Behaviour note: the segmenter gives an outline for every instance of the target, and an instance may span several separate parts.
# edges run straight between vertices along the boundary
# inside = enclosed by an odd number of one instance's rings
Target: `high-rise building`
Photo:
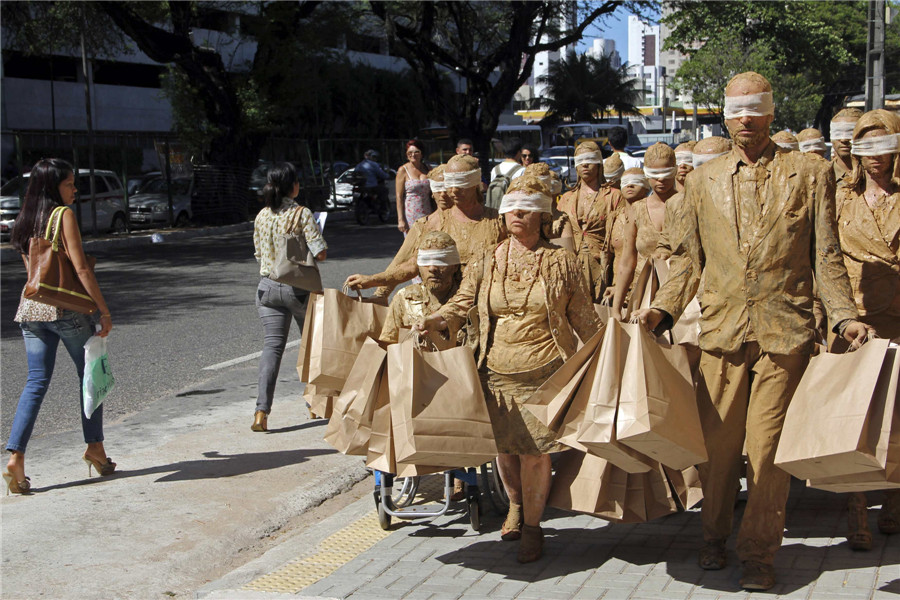
[[[616,48],[615,41],[610,39],[598,38],[593,40],[592,46],[585,53],[598,59],[602,56],[608,56],[610,59],[610,63],[613,68],[618,69],[622,66],[622,62],[621,57]]]
[[[637,80],[638,89],[642,91],[643,98],[641,103],[647,105],[656,105],[661,104],[660,72],[660,27],[656,25],[650,25],[635,15],[630,15],[628,19],[628,69],[629,75]]]

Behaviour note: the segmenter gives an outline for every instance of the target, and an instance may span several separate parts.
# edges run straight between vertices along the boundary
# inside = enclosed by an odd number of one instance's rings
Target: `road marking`
[[[248,361],[262,357],[262,352],[256,352],[251,354],[250,354],[203,368],[203,370],[218,370]],[[286,344],[285,349],[299,346],[301,340],[294,340]]]

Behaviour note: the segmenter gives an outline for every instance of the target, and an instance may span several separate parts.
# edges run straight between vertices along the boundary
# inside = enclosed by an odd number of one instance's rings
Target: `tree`
[[[617,69],[611,65],[610,58],[603,54],[599,59],[583,53],[583,55],[569,55],[551,63],[548,73],[537,80],[547,86],[548,104],[548,115],[544,118],[553,123],[567,118],[576,122],[590,121],[614,112],[623,113],[638,113],[636,105],[641,94],[634,87],[634,79],[629,78],[625,65]]]
[[[170,72],[186,95],[174,99],[175,107],[184,110],[192,97],[200,104],[195,106],[208,141],[204,158],[214,164],[248,167],[255,162],[265,137],[266,113],[260,111],[256,99],[267,90],[250,86],[250,94],[239,92],[248,88],[241,84],[252,80],[252,74],[228,73],[222,55],[212,49],[193,43],[192,31],[206,7],[197,2],[168,2],[157,6],[157,22],[147,18],[145,3],[129,3],[105,1],[99,3],[101,8],[132,41],[151,59],[174,67]],[[259,20],[269,22],[273,30],[271,35],[258,37],[254,66],[279,52],[278,43],[290,38],[290,32],[311,14],[319,3],[313,0],[290,3],[259,3]],[[267,86],[277,85],[277,81],[268,81]]]
[[[698,2],[690,0],[676,0],[666,4],[666,14],[661,21],[672,29],[664,48],[677,50],[689,56],[676,75],[676,85],[681,89],[695,93],[704,105],[715,104],[710,99],[722,95],[724,88],[720,81],[748,68],[770,75],[779,109],[794,126],[811,122],[821,129],[847,95],[861,93],[865,75],[866,1],[824,2],[797,0],[786,2],[756,2],[749,0],[722,2]],[[900,85],[900,21],[895,20],[886,31],[886,88],[891,89]],[[817,98],[819,106],[811,108]]]
[[[648,2],[613,0],[579,5],[573,2],[511,0],[478,2],[469,0],[441,1],[420,1],[400,1],[370,2],[369,9],[383,22],[396,53],[407,61],[436,112],[445,114],[452,137],[471,137],[486,166],[489,155],[490,138],[499,123],[500,114],[510,103],[515,93],[529,78],[537,52],[556,50],[580,40],[585,28],[623,6],[639,13],[647,8]],[[446,94],[444,82],[448,73],[455,73],[461,79],[463,88],[460,94]],[[560,27],[560,22],[574,25]]]

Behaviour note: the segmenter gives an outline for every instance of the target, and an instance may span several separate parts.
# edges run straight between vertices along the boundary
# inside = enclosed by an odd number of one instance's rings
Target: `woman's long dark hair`
[[[275,213],[280,206],[283,198],[291,196],[294,185],[298,180],[296,169],[293,164],[286,162],[273,165],[269,170],[267,176],[267,182],[263,189],[263,197],[265,205]]]
[[[39,160],[30,172],[29,181],[20,212],[16,219],[11,232],[10,240],[13,247],[20,253],[27,254],[31,237],[42,235],[50,213],[54,208],[65,205],[58,188],[74,171],[72,165],[61,159],[52,158]]]

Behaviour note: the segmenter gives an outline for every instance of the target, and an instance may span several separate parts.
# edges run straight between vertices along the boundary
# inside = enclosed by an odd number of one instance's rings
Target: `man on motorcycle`
[[[388,191],[383,182],[391,177],[378,163],[379,153],[373,149],[369,149],[364,154],[364,160],[359,163],[355,168],[355,173],[361,175],[365,175],[365,186],[363,190],[364,194],[370,194],[375,195],[378,201],[376,205],[381,206],[388,202]]]

